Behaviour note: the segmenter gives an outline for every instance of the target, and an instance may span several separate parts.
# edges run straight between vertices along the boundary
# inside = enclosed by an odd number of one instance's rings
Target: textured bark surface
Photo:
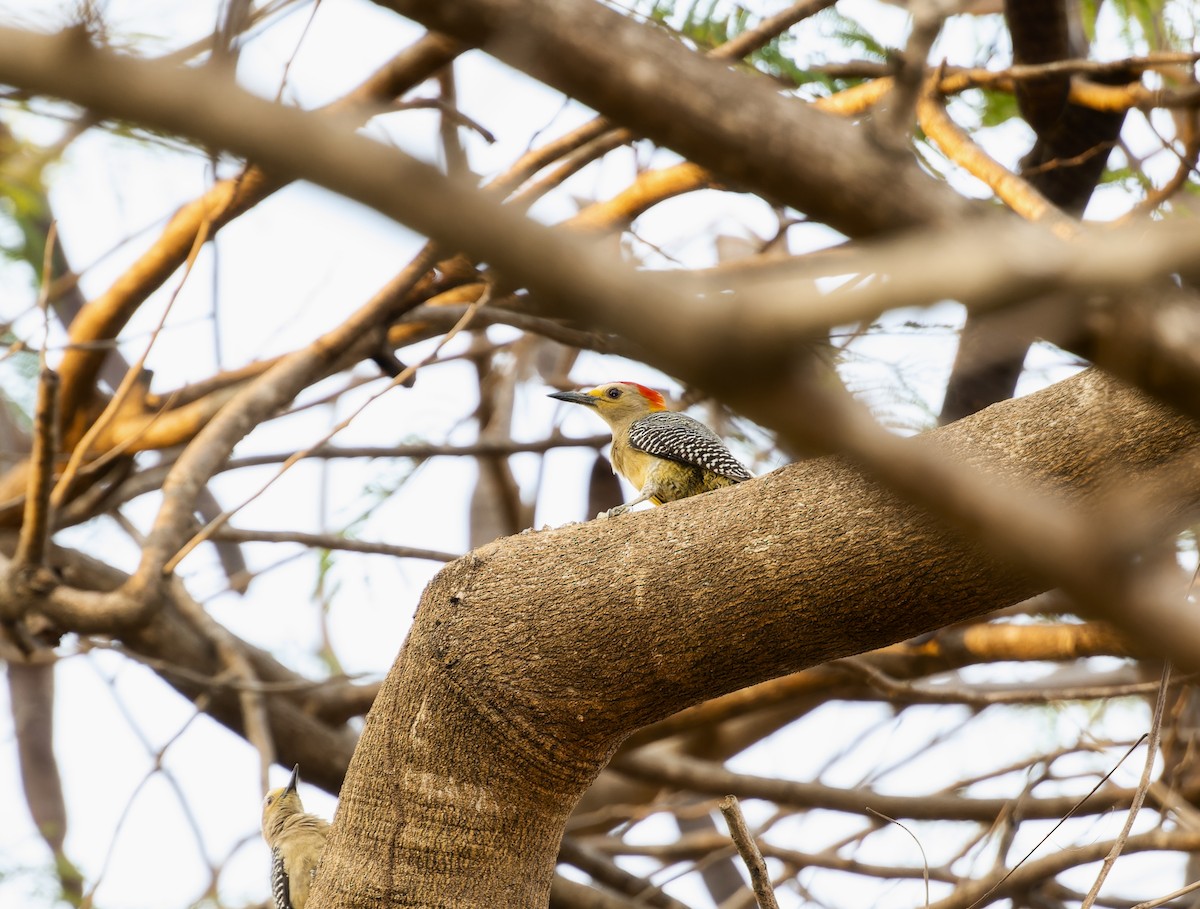
[[[1037,583],[944,529],[835,458],[790,465],[756,481],[636,515],[508,537],[448,565],[426,589],[412,632],[373,707],[341,795],[335,827],[312,906],[544,906],[563,824],[579,797],[628,733],[692,704],[784,673],[885,645],[1019,601],[1037,592]],[[995,483],[1050,482],[1069,507],[1106,494],[1105,478],[1121,474],[1127,486],[1194,447],[1200,438],[1195,424],[1091,371],[1025,399],[1004,403],[935,433],[923,441],[986,472]],[[1186,505],[1195,505],[1199,489],[1179,490]]]
[[[783,94],[767,81],[730,69],[727,63],[697,55],[680,42],[600,4],[579,0],[472,0],[453,3],[425,3],[412,0],[377,0],[380,4],[440,32],[483,48],[488,53],[577,99],[619,124],[655,141],[708,168],[730,183],[791,205],[851,236],[866,235],[952,220],[982,209],[944,187],[932,185],[909,153],[881,154],[882,146],[867,133]]]

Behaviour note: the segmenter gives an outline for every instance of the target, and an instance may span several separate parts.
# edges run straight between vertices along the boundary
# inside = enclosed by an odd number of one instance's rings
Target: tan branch
[[[890,77],[883,77],[842,90],[827,97],[819,98],[812,102],[813,107],[823,112],[845,116],[855,116],[866,112],[891,92],[894,86],[894,79]]]
[[[114,338],[149,294],[167,280],[184,261],[203,225],[213,233],[287,183],[253,166],[235,178],[220,181],[200,197],[184,206],[174,215],[154,244],[131,265],[110,288],[87,304],[70,326],[71,345],[63,359],[62,420],[70,421],[66,441],[73,446],[86,428],[87,408],[94,391],[94,382],[105,353],[94,348],[93,342]],[[424,79],[464,50],[457,42],[440,35],[428,35],[387,62],[361,84],[329,108],[336,111],[360,111],[359,117],[369,116],[371,110]]]
[[[86,428],[78,442],[74,445],[68,462],[56,486],[52,497],[55,507],[62,507],[75,477],[96,441],[106,430],[131,398],[135,385],[145,381],[144,365],[169,315],[174,303],[187,280],[201,250],[209,237],[210,223],[202,220],[184,263],[184,270],[176,287],[169,299],[138,360],[130,366],[114,394],[102,411]]]
[[[194,507],[199,491],[246,433],[290,401],[303,387],[337,368],[356,348],[360,354],[371,346],[373,332],[392,321],[401,311],[405,294],[436,260],[435,250],[428,244],[404,272],[339,326],[282,360],[236,395],[196,437],[173,466],[163,485],[163,503],[142,552],[142,563],[131,581],[135,598],[158,585],[165,565],[174,558],[189,535]]]
[[[990,157],[966,132],[955,124],[946,111],[938,87],[942,78],[939,70],[928,78],[916,104],[916,113],[921,127],[949,159],[989,186],[999,199],[1027,220],[1045,222],[1055,234],[1065,239],[1071,238],[1077,231],[1076,223],[1061,212],[1029,183]]]
[[[46,550],[53,524],[51,494],[54,478],[58,448],[56,403],[60,376],[46,364],[46,347],[49,342],[49,295],[53,272],[54,253],[57,243],[57,224],[51,221],[45,240],[38,303],[43,319],[43,337],[38,359],[37,395],[31,438],[30,461],[21,531],[13,563],[13,570],[19,577],[8,577],[8,583],[18,585],[15,593],[19,594],[22,587],[44,590],[52,581],[48,576],[38,577],[44,566]]]
[[[149,295],[172,275],[192,248],[201,224],[209,223],[214,232],[284,184],[252,168],[235,180],[221,181],[200,198],[187,204],[174,215],[155,244],[126,269],[112,286],[86,304],[70,326],[70,346],[64,354],[60,367],[62,375],[61,410],[64,423],[64,442],[73,448],[91,421],[90,405],[95,391],[95,381],[105,352],[93,348],[93,342],[114,338]]]
[[[608,200],[591,204],[564,222],[562,226],[581,231],[609,231],[623,229],[648,209],[671,197],[715,186],[715,177],[699,166],[686,162],[673,166],[643,173],[627,188]]]
[[[39,372],[37,396],[31,440],[32,446],[19,544],[13,560],[13,570],[26,575],[25,582],[33,581],[34,575],[43,567],[53,522],[51,496],[54,480],[57,451],[56,398],[59,385],[58,375],[44,364]]]

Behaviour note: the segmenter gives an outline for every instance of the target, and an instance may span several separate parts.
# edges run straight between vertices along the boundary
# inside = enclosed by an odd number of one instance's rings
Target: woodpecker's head
[[[299,765],[296,764],[286,786],[272,790],[264,797],[262,822],[264,836],[270,844],[273,838],[282,828],[282,823],[286,818],[304,812],[297,788],[299,777]]]
[[[665,402],[662,394],[652,388],[632,382],[612,382],[584,392],[551,392],[550,397],[571,403],[581,404],[593,409],[611,426],[625,425],[651,412],[666,410]]]

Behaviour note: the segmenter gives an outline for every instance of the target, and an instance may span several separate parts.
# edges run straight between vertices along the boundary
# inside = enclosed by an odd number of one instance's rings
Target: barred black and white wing
[[[291,899],[288,873],[280,850],[276,847],[272,852],[271,884],[274,909],[293,909]]]
[[[685,464],[700,466],[735,483],[752,479],[752,475],[730,452],[721,439],[705,425],[685,414],[668,411],[659,411],[648,414],[632,423],[629,430],[629,442],[632,447],[651,455]]]

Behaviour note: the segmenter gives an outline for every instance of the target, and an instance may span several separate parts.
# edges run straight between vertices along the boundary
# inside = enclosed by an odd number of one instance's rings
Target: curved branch
[[[732,185],[748,188],[797,208],[849,235],[871,234],[954,219],[975,206],[929,180],[910,158],[881,156],[863,131],[818,113],[803,102],[781,95],[769,80],[732,70],[722,62],[705,58],[657,30],[592,0],[466,0],[451,4],[433,4],[410,0],[380,0],[380,4],[484,50],[575,98],[619,124],[675,150]]]
[[[382,687],[347,775],[338,815],[313,896],[313,907],[436,903],[444,897],[461,906],[523,905],[544,903],[562,831],[570,811],[622,740],[637,728],[704,699],[820,662],[900,640],[1022,600],[1041,584],[878,489],[842,461],[821,458],[782,468],[767,477],[636,515],[506,538],[446,566],[425,592],[408,640]],[[989,477],[1052,473],[1063,496],[1086,500],[1104,474],[1155,476],[1156,466],[1197,448],[1200,429],[1092,372],[930,434],[926,442],[954,460],[986,464]],[[919,812],[918,805],[883,805],[892,817]],[[1174,492],[1193,500],[1200,496],[1194,477]],[[362,854],[391,857],[365,867]]]
[[[176,212],[152,246],[103,293],[86,304],[70,326],[70,346],[62,360],[61,418],[71,421],[67,442],[73,444],[85,431],[84,409],[94,391],[95,380],[108,351],[94,347],[94,342],[114,338],[145,299],[181,266],[203,226],[212,234],[287,183],[252,166],[236,177],[219,181],[206,192]],[[427,35],[377,69],[369,78],[328,108],[337,111],[359,111],[360,118],[408,88],[418,84],[466,48],[443,35]]]

